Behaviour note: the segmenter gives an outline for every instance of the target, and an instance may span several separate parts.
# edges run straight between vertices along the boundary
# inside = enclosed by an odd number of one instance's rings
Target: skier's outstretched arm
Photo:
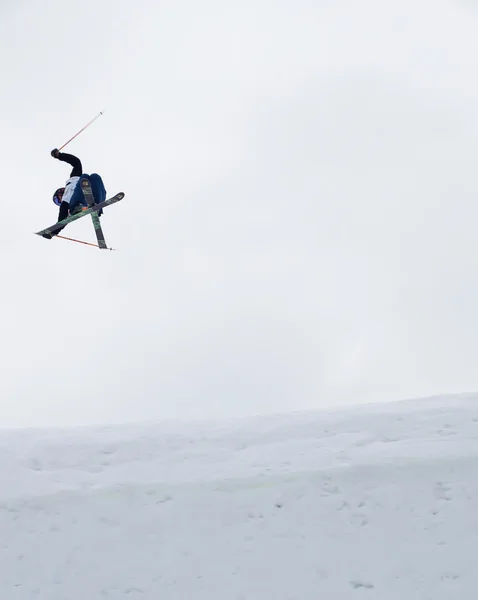
[[[79,158],[73,155],[66,153],[62,153],[57,150],[59,149],[55,149],[51,151],[51,155],[61,161],[69,164],[73,167],[71,172],[70,177],[80,177],[83,173],[82,168],[82,164]]]

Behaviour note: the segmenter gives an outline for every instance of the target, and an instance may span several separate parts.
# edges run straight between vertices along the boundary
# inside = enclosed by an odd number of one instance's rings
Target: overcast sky
[[[221,0],[42,0],[3,1],[0,5],[0,120],[1,199],[0,422],[2,426],[67,425],[180,418],[222,417],[329,407],[478,389],[477,341],[478,315],[478,7],[473,1],[244,0],[238,3]],[[69,177],[68,166],[50,158],[50,149],[60,146],[102,109],[106,114],[64,150],[80,156],[86,172],[100,172],[110,195],[124,190],[125,200],[106,210],[102,219],[106,240],[117,252],[108,252],[57,239],[48,241],[32,234],[57,221],[51,193]],[[91,220],[85,219],[66,228],[65,235],[95,241]]]

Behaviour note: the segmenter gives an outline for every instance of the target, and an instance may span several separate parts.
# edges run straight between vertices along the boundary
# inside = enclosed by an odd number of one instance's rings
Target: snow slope
[[[464,395],[384,405],[376,405],[332,413],[311,413],[246,419],[222,423],[171,423],[62,431],[4,431],[0,433],[0,600],[101,600],[105,599],[180,600],[346,600],[350,599],[411,600],[477,599],[478,591],[478,395]]]

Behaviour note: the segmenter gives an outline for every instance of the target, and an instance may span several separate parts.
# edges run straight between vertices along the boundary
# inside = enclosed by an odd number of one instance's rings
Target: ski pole
[[[100,247],[96,244],[91,243],[76,239],[67,237],[66,236],[56,235],[55,237],[62,239],[71,241],[99,248]],[[112,248],[108,248],[108,250],[115,250]]]
[[[60,151],[65,147],[74,139],[87,128],[95,121],[101,116],[103,115],[103,112],[100,112],[99,114],[86,125],[81,129],[69,140],[58,150]]]

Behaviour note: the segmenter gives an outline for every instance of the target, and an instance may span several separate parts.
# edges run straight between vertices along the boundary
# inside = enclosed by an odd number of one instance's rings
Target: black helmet
[[[53,196],[53,202],[58,206],[60,206],[65,189],[66,188],[62,187],[56,190]]]

